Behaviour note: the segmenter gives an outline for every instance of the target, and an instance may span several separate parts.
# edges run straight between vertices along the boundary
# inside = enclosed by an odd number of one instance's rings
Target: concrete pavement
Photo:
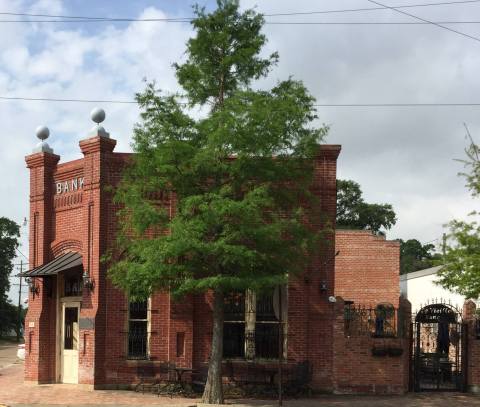
[[[16,363],[16,359],[17,348],[18,344],[16,342],[0,341],[0,369],[10,366]]]

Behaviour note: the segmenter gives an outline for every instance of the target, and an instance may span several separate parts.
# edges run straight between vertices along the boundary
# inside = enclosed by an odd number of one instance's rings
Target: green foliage
[[[478,298],[480,295],[480,224],[476,221],[468,222],[464,221],[454,220],[449,223],[448,245],[442,261],[444,265],[440,271],[441,283],[444,287],[457,292],[463,295],[467,298]]]
[[[212,290],[214,294],[212,342],[208,376],[203,397],[205,403],[223,403],[221,375],[224,293],[247,289],[259,290],[285,283],[288,275],[303,270],[313,250],[319,248],[318,225],[323,224],[319,206],[310,190],[313,178],[313,160],[327,128],[313,128],[312,123],[316,118],[313,98],[301,82],[289,78],[269,90],[253,90],[251,82],[265,76],[278,59],[276,53],[265,59],[259,56],[266,39],[261,32],[263,17],[251,10],[240,12],[237,0],[217,0],[218,9],[208,15],[203,8],[194,7],[196,36],[188,41],[186,63],[174,65],[179,83],[186,93],[181,95],[165,95],[151,82],[138,97],[142,121],[135,128],[133,148],[136,153],[133,164],[125,173],[114,199],[124,207],[119,213],[121,228],[117,243],[116,260],[108,271],[112,281],[132,298],[146,298],[159,289],[168,291],[177,297],[190,293]],[[188,108],[199,107],[205,114],[193,118],[179,98],[189,100]]]
[[[16,223],[5,217],[0,217],[0,304],[7,302],[7,296],[10,286],[9,278],[13,268],[13,260],[15,257],[15,251],[18,246],[19,231],[19,227]]]
[[[224,0],[217,0],[217,11],[210,14],[205,14],[205,9],[198,6],[194,6],[195,19],[192,24],[196,32],[196,37],[190,39],[187,44],[187,62],[182,65],[175,64],[179,84],[186,90],[186,95],[193,104],[206,104],[212,97],[215,101],[215,107],[219,107],[224,99],[233,96],[240,88],[248,86],[252,80],[261,78],[269,72],[270,68],[278,59],[277,53],[272,54],[269,58],[263,59],[258,56],[266,41],[266,37],[260,32],[264,23],[263,17],[252,10],[248,10],[242,13],[239,10],[238,1]]]
[[[0,217],[0,337],[18,329],[18,324],[19,320],[18,313],[18,308],[9,302],[7,297],[10,286],[9,278],[14,266],[13,261],[16,255],[15,251],[18,246],[19,230],[19,226],[13,221],[5,217]]]
[[[10,335],[18,329],[18,322],[19,318],[18,313],[18,308],[10,302],[7,301],[0,303],[0,337]]]
[[[339,180],[337,182],[337,227],[341,228],[362,229],[368,229],[377,232],[382,228],[389,229],[396,223],[396,216],[391,204],[370,204],[363,201],[361,187],[357,182],[350,180]]]
[[[474,141],[467,127],[465,126],[467,132],[467,136],[469,140],[469,144],[465,150],[466,159],[460,160],[456,160],[463,163],[467,171],[459,174],[465,178],[467,182],[467,186],[475,197],[480,194],[480,148]]]
[[[179,82],[185,91],[185,95],[165,95],[151,83],[136,97],[142,111],[142,122],[136,125],[133,144],[135,153],[134,164],[128,169],[116,194],[116,201],[125,207],[120,213],[122,229],[117,248],[122,255],[110,268],[110,275],[114,283],[133,297],[143,298],[158,290],[168,290],[176,296],[213,289],[222,292],[248,288],[259,289],[285,282],[287,274],[302,270],[308,258],[307,254],[320,237],[306,223],[319,225],[322,215],[309,188],[312,181],[314,156],[328,128],[313,128],[312,123],[316,118],[313,99],[301,82],[290,79],[279,83],[271,90],[252,90],[250,82],[266,75],[276,60],[276,53],[264,60],[258,55],[266,40],[260,32],[264,18],[250,10],[240,13],[237,1],[218,0],[218,10],[208,15],[200,8],[195,7],[196,19],[192,22],[197,35],[187,43],[187,63],[175,66]],[[208,113],[199,118],[192,117],[179,101],[179,97],[186,97],[192,105],[210,107]]]
[[[26,314],[26,309],[22,307],[19,314],[18,306],[14,305],[10,301],[6,301],[0,304],[0,337],[11,337],[13,332],[18,333],[18,338],[21,338],[22,334],[22,330],[21,326],[25,323],[24,322]]]
[[[436,260],[439,260],[439,255],[433,252],[436,247],[432,244],[428,244],[422,245],[417,239],[411,239],[404,241],[400,239],[400,273],[404,274],[432,267],[436,264]]]
[[[477,220],[468,221],[453,220],[448,225],[447,243],[444,256],[442,260],[443,266],[440,272],[440,282],[442,286],[457,292],[467,297],[477,299],[480,295],[480,226]],[[458,161],[463,162],[467,170],[465,173],[460,173],[466,178],[467,186],[471,191],[473,196],[478,196],[480,192],[480,171],[479,148],[466,128],[468,137],[470,141],[469,146],[465,149],[466,159]],[[475,212],[469,215],[474,219],[479,215]]]

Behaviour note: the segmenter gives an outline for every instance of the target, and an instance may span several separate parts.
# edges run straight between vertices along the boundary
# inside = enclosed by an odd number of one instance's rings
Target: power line
[[[395,11],[399,13],[413,18],[421,21],[426,22],[457,34],[474,40],[480,42],[480,38],[459,31],[434,22],[417,16],[412,14],[387,5],[381,3],[374,0],[367,0],[371,3],[376,4],[380,6],[385,7],[393,11]]]
[[[480,106],[480,102],[478,103],[330,103],[314,104],[313,107],[476,107]],[[137,104],[137,102],[133,100],[112,100],[75,99],[71,98],[66,99],[56,98],[40,98],[16,97],[0,96],[0,100],[23,101],[59,102],[88,103],[122,104]],[[182,105],[189,105],[186,103],[178,103]]]
[[[433,23],[427,22],[267,22],[264,24],[271,25],[430,25]],[[434,22],[434,24],[479,24],[480,21],[437,21],[439,22]]]
[[[471,107],[480,106],[480,103],[357,103],[351,104],[315,104],[312,106],[319,107]]]
[[[384,10],[389,8],[382,5],[382,7],[359,8],[353,9],[345,9],[331,10],[319,11],[301,12],[297,12],[285,13],[263,14],[265,17],[282,16],[305,15],[324,14],[336,13],[355,12],[369,11]],[[409,5],[405,5],[391,6],[397,9],[407,8],[428,7],[433,6],[450,5],[472,3],[478,3],[480,0],[465,0],[463,1],[450,1],[446,2],[426,3]]]
[[[193,20],[193,17],[169,18],[143,18],[145,19],[135,18],[121,17],[117,18],[107,17],[77,16],[61,15],[41,14],[23,13],[4,12],[0,12],[0,15],[20,16],[29,17],[40,17],[61,19],[82,20],[89,20],[103,22],[101,21],[124,22],[189,22]]]
[[[9,100],[28,101],[32,101],[55,102],[67,102],[90,103],[104,103],[127,104],[136,104],[136,101],[128,100],[101,100],[79,99],[73,99],[51,98],[41,98],[19,97],[14,97],[0,96],[0,100]]]
[[[300,21],[296,22],[292,21],[266,21],[264,25],[327,25],[325,26],[334,25],[389,25],[435,25],[444,24],[448,25],[461,24],[480,24],[480,21],[449,21],[427,22],[407,22],[373,21],[355,22],[351,21],[335,22],[316,22]],[[112,20],[94,20],[88,19],[84,20],[78,19],[76,20],[0,20],[0,23],[97,23],[106,22]],[[145,22],[148,20],[143,20],[140,22]],[[158,20],[150,20],[153,21],[160,21]],[[179,20],[174,22],[180,22]]]
[[[39,17],[53,19],[53,18],[58,20],[0,20],[0,22],[28,22],[32,23],[61,22],[61,23],[68,22],[170,22],[181,23],[193,21],[194,17],[162,18],[137,18],[121,17],[117,18],[109,17],[78,16],[66,15],[38,14],[28,13],[0,12],[0,15],[23,17]],[[409,5],[387,6],[378,4],[380,7],[326,10],[302,12],[276,13],[262,13],[266,17],[274,17],[304,15],[328,14],[339,13],[357,12],[381,10],[396,9],[424,7],[476,3],[480,2],[480,0],[462,0],[458,1],[453,1],[429,3],[425,3]],[[277,22],[268,22],[270,24]]]
[[[29,261],[28,257],[23,254],[17,247],[16,250],[19,254],[20,254],[28,261]]]

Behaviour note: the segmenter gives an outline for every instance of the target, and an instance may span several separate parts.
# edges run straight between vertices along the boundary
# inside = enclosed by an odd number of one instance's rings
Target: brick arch
[[[64,254],[64,253],[73,251],[81,253],[82,251],[82,244],[79,240],[67,239],[69,240],[64,240],[57,242],[52,243],[51,248],[53,255],[54,259],[60,255]]]

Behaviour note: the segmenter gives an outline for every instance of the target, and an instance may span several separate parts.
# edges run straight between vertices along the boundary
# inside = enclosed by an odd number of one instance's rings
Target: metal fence
[[[374,307],[367,307],[359,305],[350,304],[346,304],[344,310],[344,332],[346,336],[360,336],[364,335],[381,338],[387,338],[404,337],[406,330],[406,319],[402,314],[401,310],[395,308],[390,304],[379,304]]]

